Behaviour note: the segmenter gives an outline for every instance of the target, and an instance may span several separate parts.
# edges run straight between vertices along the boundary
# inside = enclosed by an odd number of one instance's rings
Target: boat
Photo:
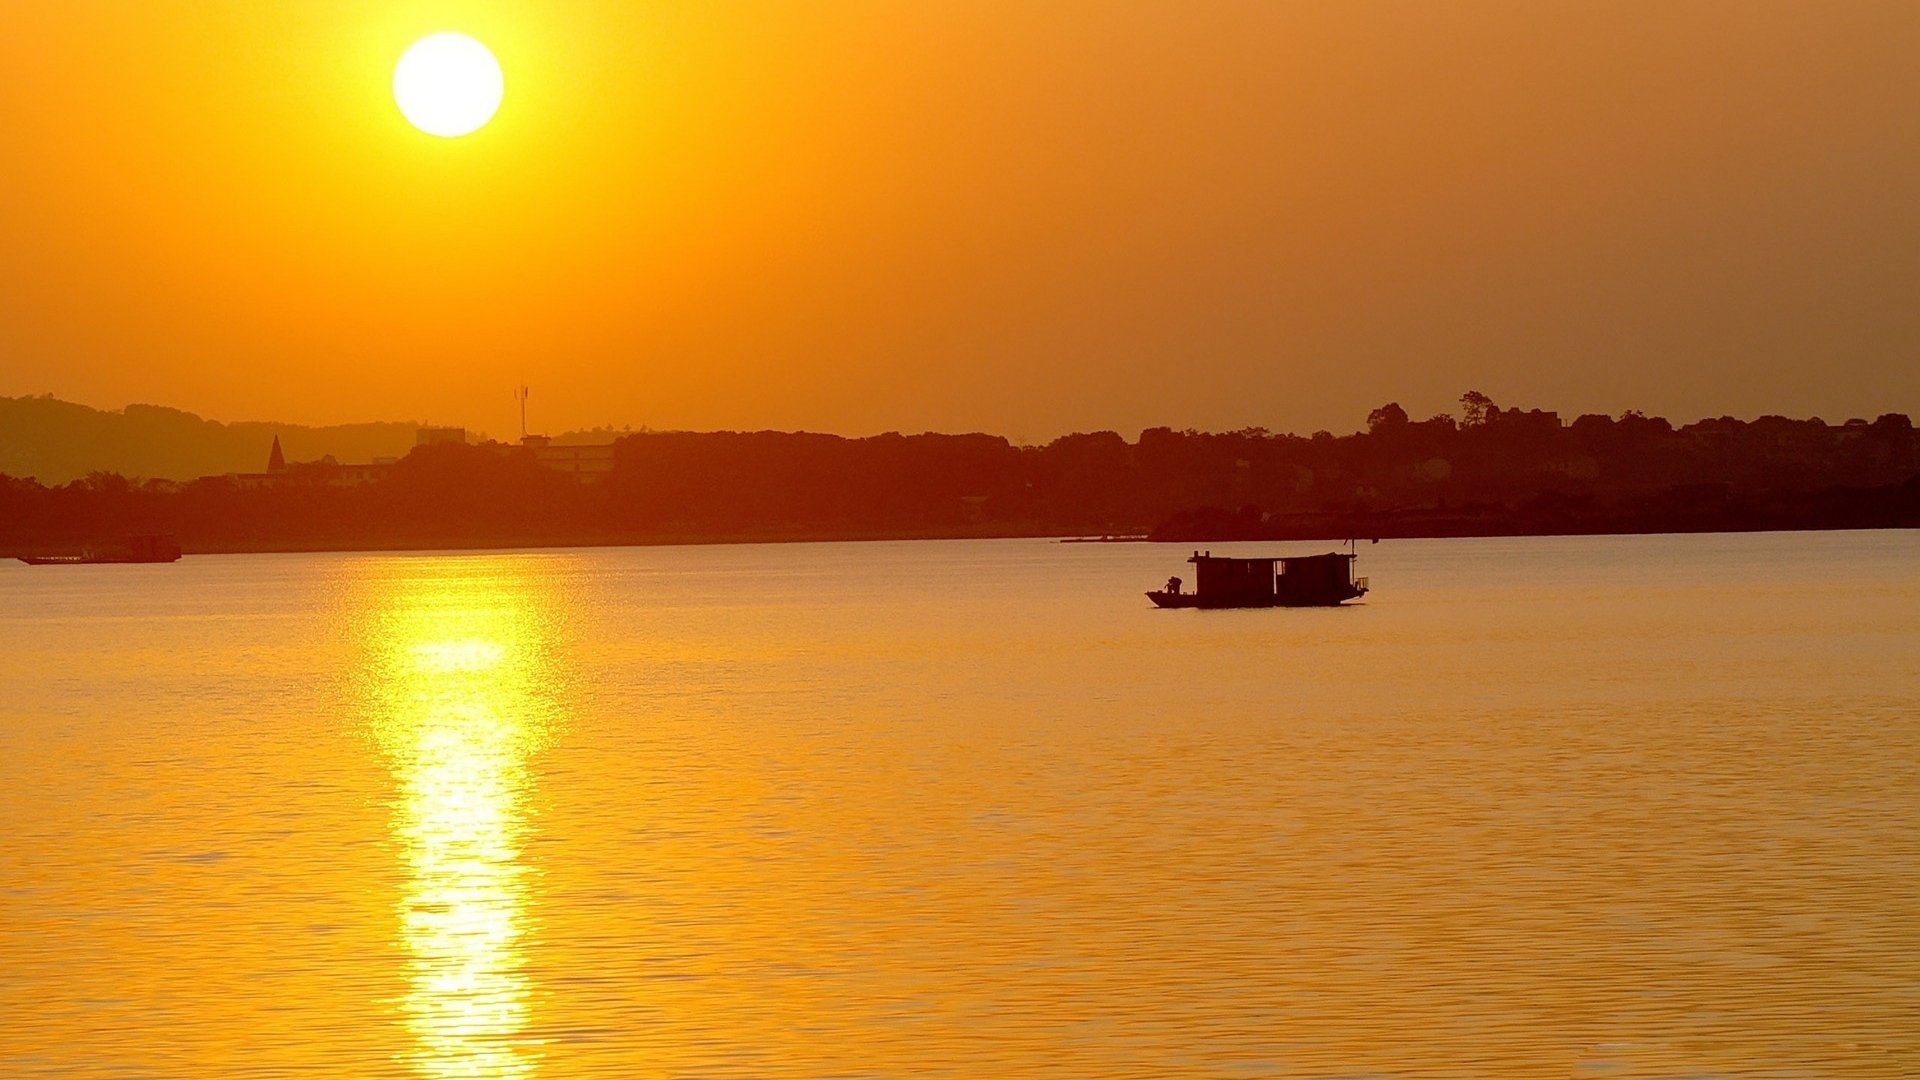
[[[1369,590],[1368,578],[1354,576],[1356,554],[1335,552],[1313,556],[1242,558],[1218,557],[1196,550],[1188,562],[1195,564],[1195,591],[1184,592],[1179,578],[1170,578],[1166,587],[1145,594],[1159,608],[1239,608],[1336,606],[1365,595]]]
[[[178,560],[182,554],[181,548],[171,535],[134,535],[123,545],[101,548],[88,548],[77,554],[38,556],[17,555],[21,562],[31,565],[67,565],[123,563],[170,563]]]

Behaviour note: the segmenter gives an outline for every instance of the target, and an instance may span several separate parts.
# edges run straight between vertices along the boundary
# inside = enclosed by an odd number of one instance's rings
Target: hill
[[[0,473],[18,477],[32,477],[46,484],[62,484],[99,471],[135,478],[187,480],[206,475],[261,470],[273,437],[278,436],[289,460],[309,460],[331,455],[338,460],[364,462],[377,457],[398,457],[412,449],[418,424],[405,422],[379,422],[317,427],[266,422],[221,423],[178,409],[141,403],[110,412],[45,396],[0,398]]]

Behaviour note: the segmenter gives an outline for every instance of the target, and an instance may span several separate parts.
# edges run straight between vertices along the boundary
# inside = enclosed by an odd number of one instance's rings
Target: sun
[[[441,137],[459,137],[480,129],[495,115],[503,96],[503,77],[499,64],[484,44],[469,36],[455,32],[439,32],[421,39],[406,50],[396,65],[393,78],[394,97],[402,114],[421,131]]]

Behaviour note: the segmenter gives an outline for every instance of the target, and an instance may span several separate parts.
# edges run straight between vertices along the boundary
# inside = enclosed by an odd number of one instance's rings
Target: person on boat
[[[1168,579],[1165,587],[1165,591],[1170,594],[1177,595],[1181,593],[1182,582],[1179,577],[1173,576]]]

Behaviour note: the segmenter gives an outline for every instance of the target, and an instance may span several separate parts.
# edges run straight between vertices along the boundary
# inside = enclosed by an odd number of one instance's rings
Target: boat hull
[[[1159,608],[1231,609],[1285,607],[1333,607],[1364,595],[1365,590],[1352,591],[1344,595],[1331,594],[1307,597],[1293,596],[1274,596],[1247,598],[1206,598],[1193,593],[1174,593],[1158,590],[1144,594]]]
[[[20,561],[29,565],[81,565],[104,564],[167,563],[178,561],[180,554],[173,554],[169,556],[84,556],[80,555],[66,556],[16,556]]]
[[[182,554],[179,544],[168,534],[147,534],[130,537],[126,543],[86,548],[76,553],[53,555],[22,555],[16,557],[28,565],[71,565],[139,563],[170,563],[178,560]]]

